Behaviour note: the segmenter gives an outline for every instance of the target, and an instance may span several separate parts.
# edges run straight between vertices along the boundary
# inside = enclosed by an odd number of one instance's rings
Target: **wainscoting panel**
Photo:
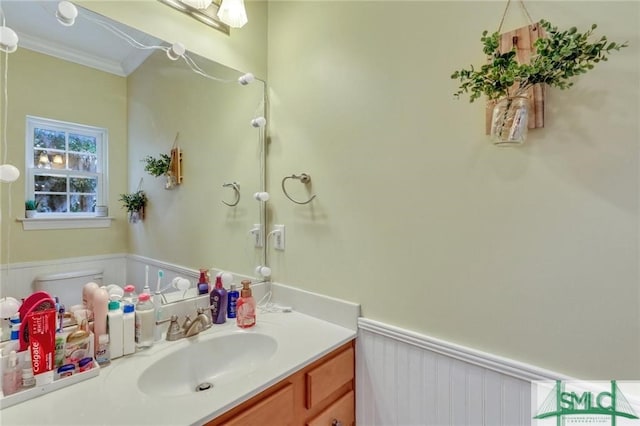
[[[101,255],[40,261],[15,263],[8,265],[0,265],[0,297],[11,296],[20,299],[26,297],[33,292],[33,281],[38,275],[90,270],[103,270],[103,283],[105,284],[125,282],[125,277],[126,254],[112,254],[110,255]]]
[[[530,380],[554,380],[567,378],[555,373],[459,346],[360,317],[356,357],[356,405],[357,425],[362,426],[446,426],[451,425],[521,426],[531,425]]]

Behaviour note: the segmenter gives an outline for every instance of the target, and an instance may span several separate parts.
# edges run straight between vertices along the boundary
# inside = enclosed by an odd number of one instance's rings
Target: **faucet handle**
[[[209,307],[205,308],[201,307],[197,309],[198,318],[200,318],[202,322],[203,326],[203,329],[207,329],[211,327],[212,325],[212,321],[210,316],[205,313],[206,310],[209,310]]]
[[[171,322],[167,331],[166,338],[167,341],[174,341],[184,337],[183,331],[178,322],[178,316],[173,314],[170,318]]]
[[[186,333],[187,329],[188,330],[192,323],[192,321],[188,315],[186,315],[185,318],[184,322],[182,326],[182,330]]]

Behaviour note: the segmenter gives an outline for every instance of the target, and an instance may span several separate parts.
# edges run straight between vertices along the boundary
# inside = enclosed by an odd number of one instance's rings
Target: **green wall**
[[[268,66],[272,118],[269,171],[274,223],[287,225],[287,251],[269,253],[276,281],[360,303],[366,317],[581,378],[640,379],[640,334],[638,168],[639,148],[640,2],[525,2],[534,19],[544,18],[561,27],[599,25],[597,33],[631,46],[576,81],[570,91],[547,90],[545,128],[530,132],[527,144],[515,149],[494,148],[484,135],[484,104],[453,99],[457,84],[449,78],[453,70],[484,62],[479,38],[483,30],[496,30],[506,2],[473,1],[459,2],[312,2],[278,1],[269,3]],[[317,198],[309,205],[299,206],[287,201],[279,189],[280,179],[295,172],[310,173]],[[512,5],[504,29],[527,24],[518,6]],[[292,186],[303,198],[303,186]]]
[[[22,171],[19,180],[10,185],[3,184],[1,193],[2,235],[2,263],[10,263],[127,252],[127,226],[124,211],[119,208],[118,194],[124,192],[127,184],[127,79],[24,49],[19,49],[9,57],[8,91],[9,99],[7,134],[8,146],[7,162],[15,165]],[[106,128],[109,130],[109,213],[116,218],[110,228],[24,231],[21,224],[14,219],[24,216],[25,184],[25,137],[26,115],[30,115]]]

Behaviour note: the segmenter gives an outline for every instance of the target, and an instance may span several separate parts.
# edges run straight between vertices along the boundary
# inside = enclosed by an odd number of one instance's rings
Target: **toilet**
[[[103,270],[89,270],[49,274],[40,275],[36,277],[33,282],[33,287],[34,291],[45,291],[52,297],[58,297],[61,303],[67,307],[82,304],[82,290],[84,285],[90,282],[94,282],[102,286],[103,274]]]

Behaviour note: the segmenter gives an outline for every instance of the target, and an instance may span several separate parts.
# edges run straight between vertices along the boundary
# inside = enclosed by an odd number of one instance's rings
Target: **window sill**
[[[115,219],[112,217],[93,217],[59,218],[34,217],[36,218],[16,218],[17,221],[22,222],[23,230],[35,230],[58,229],[100,228],[106,228],[111,226],[111,222]]]

